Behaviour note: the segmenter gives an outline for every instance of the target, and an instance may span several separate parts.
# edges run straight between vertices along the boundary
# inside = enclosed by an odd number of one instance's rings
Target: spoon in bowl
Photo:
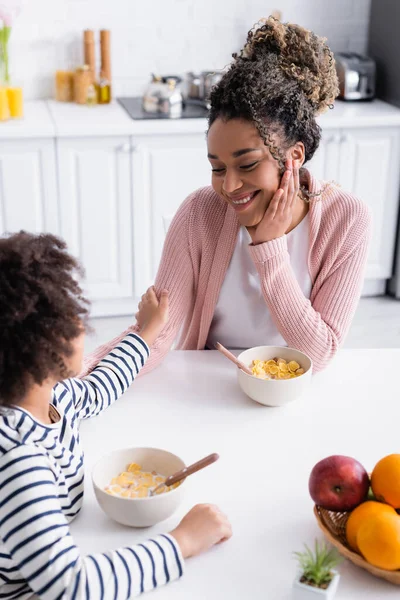
[[[167,477],[165,481],[156,486],[154,489],[150,490],[150,496],[154,496],[158,490],[165,486],[169,487],[170,486],[182,480],[196,472],[206,467],[215,462],[219,459],[219,455],[217,453],[213,453],[204,458],[181,470]]]
[[[234,355],[221,344],[217,342],[215,346],[215,348],[221,352],[224,356],[230,360],[240,369],[246,373],[253,376],[253,374],[251,370],[242,362]]]

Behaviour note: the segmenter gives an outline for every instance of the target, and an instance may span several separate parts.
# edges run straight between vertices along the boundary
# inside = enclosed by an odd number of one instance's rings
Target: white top
[[[235,248],[218,299],[207,342],[207,347],[214,348],[217,341],[229,348],[248,348],[263,345],[286,346],[287,344],[277,329],[262,292],[260,280],[256,267],[250,255],[249,248],[251,237],[246,228],[241,226]],[[287,235],[287,244],[291,265],[297,280],[306,299],[310,297],[312,283],[308,268],[308,250],[309,214]]]
[[[123,397],[101,416],[81,422],[81,439],[85,452],[86,485],[82,512],[70,525],[74,539],[84,554],[104,551],[142,542],[158,534],[171,531],[193,505],[200,502],[215,503],[227,514],[233,525],[233,539],[204,554],[187,560],[185,574],[177,583],[160,588],[148,600],[289,600],[296,567],[292,552],[303,550],[303,543],[313,548],[315,539],[323,539],[313,514],[313,504],[308,491],[308,478],[312,468],[320,459],[333,454],[345,454],[358,459],[370,472],[379,459],[393,451],[400,421],[400,405],[398,394],[393,393],[400,359],[400,349],[345,349],[340,351],[326,370],[313,376],[310,387],[302,397],[282,408],[263,407],[247,398],[238,386],[236,367],[217,351],[172,351],[157,369],[137,379]],[[108,518],[97,503],[91,481],[91,471],[100,456],[118,449],[141,446],[163,448],[178,455],[188,464],[212,452],[219,452],[220,461],[186,479],[183,503],[170,519],[151,528],[137,529],[123,526]],[[339,568],[341,579],[335,600],[399,600],[399,587],[374,577],[346,560]],[[389,375],[375,377],[377,358]]]

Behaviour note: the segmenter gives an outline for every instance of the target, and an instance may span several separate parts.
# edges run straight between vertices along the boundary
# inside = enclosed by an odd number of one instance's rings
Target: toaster
[[[370,57],[351,52],[335,53],[336,70],[339,82],[339,98],[346,100],[369,100],[373,99],[375,95],[376,75],[376,65],[374,60]]]

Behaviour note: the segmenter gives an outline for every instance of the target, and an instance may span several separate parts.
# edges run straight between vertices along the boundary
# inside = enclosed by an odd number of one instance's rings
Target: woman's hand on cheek
[[[293,209],[299,189],[299,166],[297,161],[288,160],[286,163],[286,169],[282,177],[280,186],[271,200],[262,220],[257,226],[252,236],[253,245],[264,243],[283,236],[290,227],[293,216]]]

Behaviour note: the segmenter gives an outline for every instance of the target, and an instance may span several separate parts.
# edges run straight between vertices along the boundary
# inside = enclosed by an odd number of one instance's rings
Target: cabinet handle
[[[328,139],[327,137],[326,144],[336,143],[339,143],[340,141],[340,134],[336,133],[337,134],[332,134]]]
[[[350,137],[349,136],[348,134],[342,134],[340,138],[340,143],[345,143],[349,142]]]
[[[131,151],[131,146],[129,142],[126,142],[118,147],[118,151],[121,152],[126,153],[130,153]]]

